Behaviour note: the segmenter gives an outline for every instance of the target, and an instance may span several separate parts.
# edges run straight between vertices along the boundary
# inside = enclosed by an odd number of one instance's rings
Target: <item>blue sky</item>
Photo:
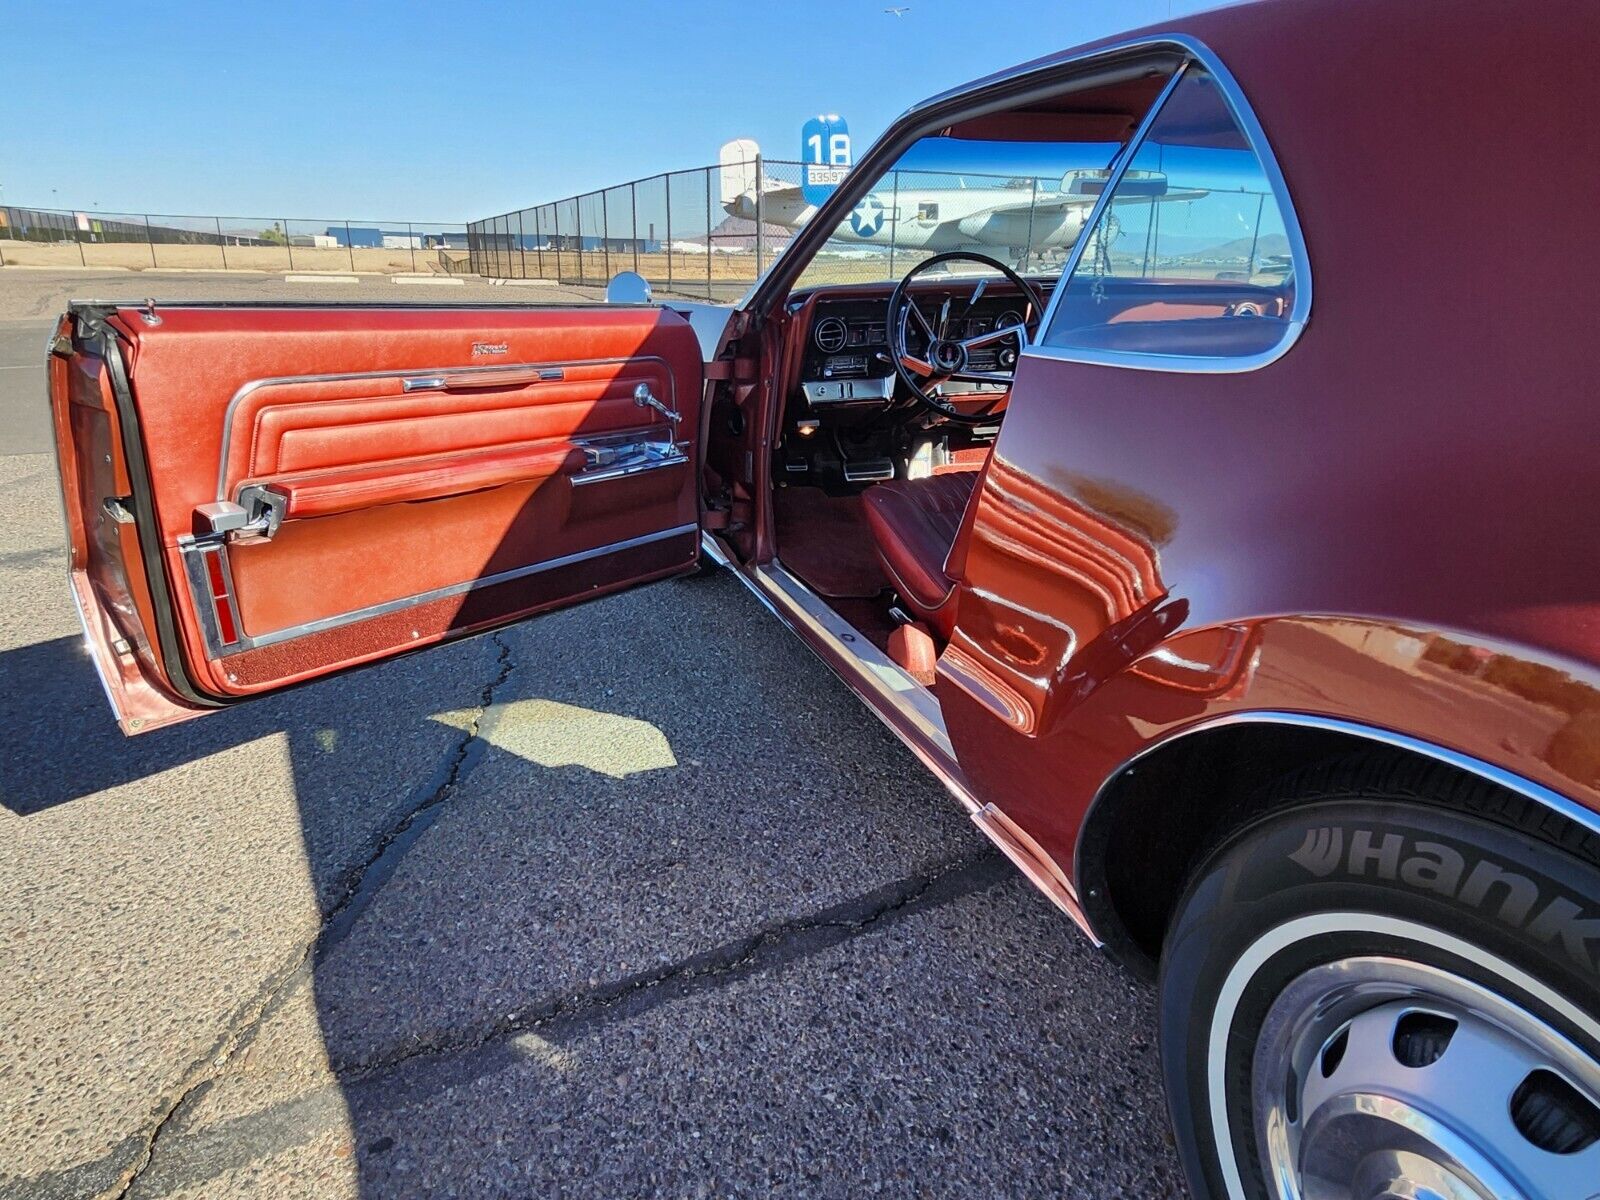
[[[1207,6],[1206,0],[816,0],[684,0],[643,3],[589,0],[458,3],[155,3],[133,6],[86,1],[24,43],[7,36],[0,87],[0,202],[109,211],[445,220],[470,219],[657,172],[713,163],[721,141],[754,136],[770,157],[797,158],[801,123],[819,110],[846,117],[859,153],[898,113],[924,96],[1028,57]],[[882,11],[893,2],[910,5],[903,18]]]

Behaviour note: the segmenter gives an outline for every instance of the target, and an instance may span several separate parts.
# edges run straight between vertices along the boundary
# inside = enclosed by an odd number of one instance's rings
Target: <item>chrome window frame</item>
[[[735,307],[764,316],[789,302],[792,291],[824,290],[827,285],[799,285],[799,276],[860,200],[872,190],[878,180],[895,168],[900,156],[920,138],[972,117],[1009,109],[1032,99],[1055,94],[1088,71],[1167,52],[1182,60],[1210,54],[1195,38],[1177,32],[1137,36],[1026,64],[935,95],[908,108],[868,149],[843,182],[795,235]]]
[[[1264,368],[1284,356],[1298,340],[1308,323],[1313,295],[1311,269],[1299,219],[1272,148],[1235,78],[1204,44],[1188,35],[1172,34],[1159,40],[1183,49],[1189,58],[1173,75],[1112,168],[1111,175],[1070,254],[1039,325],[1039,336],[1024,346],[1020,356],[1084,364],[1181,373],[1241,373]],[[1253,149],[1282,217],[1294,271],[1295,297],[1279,340],[1272,348],[1249,355],[1213,356],[1050,346],[1044,343],[1061,302],[1092,236],[1122,179],[1179,82],[1196,63],[1214,78],[1228,108]]]

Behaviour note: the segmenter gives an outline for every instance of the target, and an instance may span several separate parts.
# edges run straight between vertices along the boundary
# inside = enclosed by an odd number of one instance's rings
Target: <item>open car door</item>
[[[647,306],[464,307],[168,304],[139,306],[78,303],[63,317],[50,349],[51,404],[70,541],[71,584],[93,655],[122,728],[132,734],[318,677],[694,567],[699,551],[698,447],[702,373],[700,345],[687,320],[669,309]]]

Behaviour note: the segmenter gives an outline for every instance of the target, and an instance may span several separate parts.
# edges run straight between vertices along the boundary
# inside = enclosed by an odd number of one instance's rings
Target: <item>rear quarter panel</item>
[[[1600,811],[1600,545],[1592,527],[1600,505],[1600,415],[1591,359],[1592,287],[1600,269],[1587,189],[1552,186],[1600,154],[1584,64],[1584,6],[1555,4],[1540,22],[1509,25],[1485,5],[1307,4],[1224,10],[1189,25],[1232,70],[1265,129],[1287,180],[1309,251],[1316,294],[1307,329],[1285,358],[1249,374],[1198,374],[1120,369],[1025,355],[977,514],[955,640],[941,662],[939,694],[966,774],[1062,861],[1070,861],[1079,824],[1098,787],[1127,758],[1172,732],[1222,712],[1269,708],[1336,715],[1404,732],[1516,770]]]

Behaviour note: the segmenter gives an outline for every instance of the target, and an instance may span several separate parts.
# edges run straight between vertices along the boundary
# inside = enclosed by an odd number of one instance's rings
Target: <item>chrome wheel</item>
[[[1422,962],[1375,956],[1346,959],[1305,970],[1280,991],[1263,1019],[1251,1067],[1251,1105],[1262,1176],[1279,1200],[1586,1200],[1600,1195],[1600,1062],[1527,1007],[1473,980]]]

